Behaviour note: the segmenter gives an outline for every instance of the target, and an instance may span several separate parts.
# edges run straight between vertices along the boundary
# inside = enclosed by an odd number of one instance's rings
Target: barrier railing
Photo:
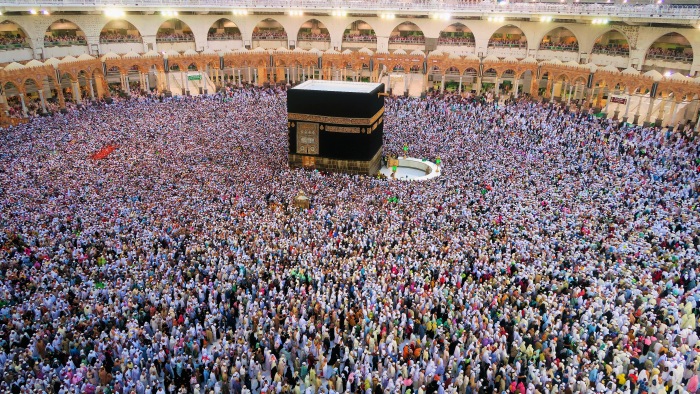
[[[520,3],[498,3],[494,1],[481,1],[469,2],[457,0],[281,0],[242,0],[236,2],[235,8],[258,9],[328,9],[400,11],[407,10],[415,12],[428,11],[447,11],[485,13],[552,14],[577,14],[601,15],[612,17],[661,18],[668,19],[700,19],[700,6],[655,4],[640,5],[622,4],[582,4]],[[230,0],[40,0],[38,6],[116,6],[142,8],[146,7],[189,8],[220,7],[229,9],[233,6]],[[1,0],[0,6],[26,6],[26,0]]]
[[[240,35],[222,35],[224,36],[218,35],[211,35],[206,38],[210,41],[219,41],[238,40],[242,40],[242,36]]]
[[[100,43],[104,44],[121,43],[142,43],[142,39],[140,38],[100,38]]]
[[[44,47],[68,46],[72,46],[76,45],[81,46],[87,45],[87,41],[77,40],[72,40],[68,41],[44,41]]]
[[[193,36],[189,37],[156,37],[156,42],[190,42],[195,41]]]

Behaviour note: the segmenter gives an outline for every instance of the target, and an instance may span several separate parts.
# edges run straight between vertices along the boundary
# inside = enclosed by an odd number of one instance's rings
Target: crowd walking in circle
[[[455,95],[386,99],[384,153],[442,160],[442,177],[428,182],[409,182],[288,168],[286,90],[278,88],[227,88],[217,94],[192,98],[139,97],[85,106],[4,130],[0,137],[0,392],[17,393],[451,394],[490,393],[697,393],[700,361],[697,278],[700,240],[698,207],[700,142],[688,127],[672,130],[623,125],[550,103],[522,99],[497,102]],[[311,208],[302,210],[289,203],[301,189],[311,198]],[[107,146],[110,150],[101,161],[89,157]]]

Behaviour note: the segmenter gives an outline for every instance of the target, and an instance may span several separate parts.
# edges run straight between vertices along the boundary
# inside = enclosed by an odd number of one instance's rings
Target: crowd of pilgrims
[[[185,98],[143,97],[88,106],[3,130],[0,137],[0,393],[456,394],[491,393],[695,393],[698,389],[700,346],[698,339],[698,202],[700,161],[698,137],[688,127],[671,130],[623,125],[559,106],[522,99],[494,103],[479,97],[386,98],[384,153],[442,161],[441,177],[425,182],[408,182],[287,167],[286,92],[282,89],[228,88],[214,95]],[[302,189],[311,199],[310,209],[296,209],[290,201]],[[93,161],[89,156],[106,147],[116,148],[106,159]]]

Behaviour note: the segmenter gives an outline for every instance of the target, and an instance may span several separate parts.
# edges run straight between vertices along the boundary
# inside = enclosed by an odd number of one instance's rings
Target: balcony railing
[[[664,54],[648,53],[646,57],[648,58],[646,59],[661,60],[676,62],[692,63],[693,59],[693,55],[683,54],[685,55],[668,54]]]
[[[297,38],[297,41],[307,41],[326,42],[330,42],[330,35],[326,34],[314,35],[299,34]]]
[[[395,36],[391,36],[389,39],[389,43],[398,44],[425,44],[425,37],[423,36],[415,36],[407,37]]]
[[[488,47],[493,48],[508,48],[523,49],[527,48],[527,43],[520,43],[504,42],[493,41],[489,42]]]
[[[539,49],[542,50],[559,51],[572,52],[576,52],[579,50],[578,46],[554,45],[541,45]]]
[[[601,48],[597,48],[593,47],[592,54],[600,54],[612,56],[629,56],[629,50],[627,49],[613,49]]]
[[[165,43],[170,42],[190,42],[194,41],[194,36],[190,36],[174,37],[162,36],[164,37],[158,37],[156,38],[156,42],[161,42]]]
[[[25,40],[20,41],[14,40],[10,40],[12,41],[0,42],[0,51],[13,50],[19,49],[28,48],[30,47],[29,43]]]
[[[87,45],[86,41],[82,39],[66,39],[64,40],[45,40],[44,43],[44,47],[71,46],[82,46]]]
[[[471,39],[463,38],[455,38],[440,37],[438,40],[438,45],[455,46],[466,46],[471,47],[475,46],[475,41]]]
[[[101,37],[100,39],[100,43],[103,44],[126,43],[142,43],[142,39],[139,37]]]
[[[344,43],[345,42],[372,43],[377,43],[377,37],[375,36],[362,36],[364,35],[359,36],[345,35],[343,38]]]
[[[341,8],[349,10],[359,10],[396,11],[407,10],[414,12],[426,12],[440,10],[481,14],[492,13],[574,15],[586,14],[611,18],[622,17],[669,19],[688,19],[692,20],[700,18],[700,6],[691,6],[656,4],[641,5],[621,4],[567,4],[533,3],[528,2],[499,4],[494,1],[468,2],[460,0],[295,0],[242,0],[236,3],[236,8],[261,9],[277,9],[286,10],[290,8],[309,9],[326,9]],[[116,6],[140,8],[147,7],[178,7],[184,9],[211,8],[231,9],[231,0],[42,0],[40,4],[50,6],[93,6],[97,7]],[[0,6],[26,6],[26,0],[1,0]]]
[[[261,34],[253,33],[252,38],[254,40],[263,40],[276,41],[287,40],[287,35],[285,34]]]
[[[207,39],[210,41],[221,41],[238,40],[242,40],[242,36],[239,34],[227,34],[225,35],[209,35]]]

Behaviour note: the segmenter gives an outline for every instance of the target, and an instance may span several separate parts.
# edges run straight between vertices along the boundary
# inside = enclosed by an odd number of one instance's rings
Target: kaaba
[[[289,163],[290,167],[302,167],[343,173],[374,175],[379,171],[381,164],[383,137],[384,99],[384,84],[380,83],[346,82],[342,81],[309,80],[288,91],[287,107],[288,111]]]

